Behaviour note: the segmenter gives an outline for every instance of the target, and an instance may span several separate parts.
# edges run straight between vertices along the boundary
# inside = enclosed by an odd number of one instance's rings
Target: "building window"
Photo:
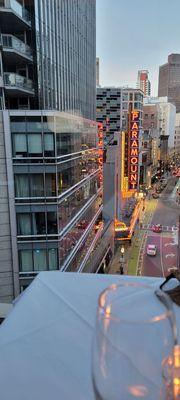
[[[34,236],[35,235],[41,235],[46,234],[46,228],[45,213],[43,212],[37,212],[32,214],[33,231]]]
[[[58,268],[57,250],[58,249],[55,249],[51,248],[53,249],[48,249],[48,258],[49,270],[57,270]]]
[[[27,155],[27,144],[26,135],[22,133],[15,133],[17,134],[13,134],[13,156],[21,156],[26,157]]]
[[[15,197],[22,198],[26,197],[28,198],[30,193],[29,192],[29,188],[28,175],[26,174],[16,174],[15,177]]]
[[[42,158],[42,137],[40,133],[37,133],[33,134],[28,134],[28,150],[29,156],[41,156]]]
[[[19,250],[19,252],[20,272],[29,272],[33,271],[36,272],[45,270],[49,269],[50,270],[57,270],[58,268],[58,253],[56,248],[49,248],[47,249],[37,249]]]
[[[44,156],[47,157],[54,157],[55,153],[54,148],[54,134],[52,133],[45,133],[44,136]]]
[[[46,195],[48,197],[52,197],[56,196],[56,175],[52,173],[47,173],[45,179],[46,185],[45,183]]]
[[[46,249],[37,249],[33,251],[34,263],[34,270],[36,271],[40,271],[47,270],[47,262],[46,253]]]
[[[41,174],[33,174],[31,175],[30,176],[30,183],[31,197],[43,197],[44,195],[44,188],[43,175]]]
[[[20,213],[22,214],[17,214],[17,227],[18,235],[31,235],[32,231],[31,226],[31,215],[28,213]]]
[[[19,252],[20,264],[20,269],[22,272],[26,272],[33,271],[33,263],[32,250],[22,250]]]
[[[56,234],[57,232],[57,213],[55,212],[47,212],[47,233],[50,234]]]
[[[145,114],[144,117],[146,119],[148,119],[148,114]]]
[[[151,119],[154,119],[154,114],[151,114]]]

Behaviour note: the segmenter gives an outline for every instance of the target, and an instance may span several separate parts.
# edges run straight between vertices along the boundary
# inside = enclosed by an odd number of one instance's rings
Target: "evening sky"
[[[137,73],[138,69],[148,69],[150,74],[150,78],[152,85],[152,94],[157,95],[159,65],[166,63],[168,54],[173,53],[180,53],[180,0],[97,0],[97,55],[100,59],[100,85],[119,86],[126,85],[136,87]]]

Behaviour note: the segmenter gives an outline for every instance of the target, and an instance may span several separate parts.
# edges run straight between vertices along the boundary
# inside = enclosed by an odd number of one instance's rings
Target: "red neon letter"
[[[136,147],[135,149],[133,148],[132,147],[130,155],[133,156],[138,156],[138,150]]]
[[[135,165],[136,164],[138,163],[138,158],[137,157],[133,157],[132,159],[131,157],[131,164]]]

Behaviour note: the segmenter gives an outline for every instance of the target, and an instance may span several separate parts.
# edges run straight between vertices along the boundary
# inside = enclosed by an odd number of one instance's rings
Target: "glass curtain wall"
[[[97,125],[92,121],[85,120],[79,117],[64,113],[46,112],[35,113],[27,111],[19,116],[11,111],[11,122],[15,196],[20,272],[24,274],[31,272],[35,273],[41,270],[60,269],[73,247],[72,242],[76,245],[88,227],[99,208],[101,200],[100,190],[101,186],[98,158],[97,135]],[[62,239],[62,230],[68,226],[66,237]],[[61,254],[63,246],[65,253]]]

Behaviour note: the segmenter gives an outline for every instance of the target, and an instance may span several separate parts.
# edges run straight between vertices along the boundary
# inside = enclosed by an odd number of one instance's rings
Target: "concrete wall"
[[[13,283],[12,253],[11,246],[11,240],[10,219],[9,215],[8,184],[6,164],[5,144],[4,137],[3,118],[3,114],[0,110],[0,302],[4,302],[8,303],[11,302],[14,296]]]

